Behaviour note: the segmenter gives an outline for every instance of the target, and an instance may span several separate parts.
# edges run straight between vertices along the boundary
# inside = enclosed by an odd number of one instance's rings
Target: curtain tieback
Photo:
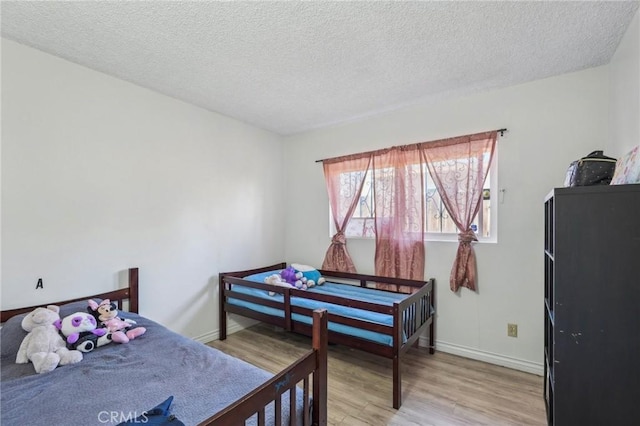
[[[346,238],[343,232],[342,231],[338,231],[332,238],[331,243],[334,245],[346,245]]]
[[[478,241],[478,240],[475,233],[472,229],[468,229],[468,230],[459,233],[458,236],[458,241],[462,243],[470,243],[474,241]]]

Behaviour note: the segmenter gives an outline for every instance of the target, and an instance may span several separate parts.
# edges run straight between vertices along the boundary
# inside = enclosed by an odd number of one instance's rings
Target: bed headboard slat
[[[118,301],[118,306],[122,308],[122,303],[125,299],[129,301],[129,312],[138,313],[139,305],[138,282],[138,268],[130,268],[128,271],[128,287],[121,289],[103,293],[56,302],[44,303],[38,305],[8,310],[4,310],[0,312],[0,322],[4,323],[13,316],[33,311],[37,307],[49,305],[62,305],[68,303],[86,300],[93,298],[105,299],[109,299],[114,301]]]

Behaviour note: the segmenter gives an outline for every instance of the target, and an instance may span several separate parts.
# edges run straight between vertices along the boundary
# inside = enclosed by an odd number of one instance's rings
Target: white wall
[[[283,258],[284,210],[280,201],[283,182],[281,168],[282,142],[279,136],[99,73],[2,38],[2,309],[6,309],[115,289],[122,271],[129,267],[140,267],[141,313],[191,337],[213,338],[217,329],[217,272],[278,261]],[[34,289],[39,276],[44,279],[44,290]]]
[[[611,131],[609,149],[611,157],[620,157],[629,151],[635,146],[640,144],[640,12],[637,11],[610,63],[610,127]]]
[[[289,211],[286,227],[286,256],[288,260],[320,265],[330,241],[329,232],[328,203],[321,165],[314,160],[392,146],[507,127],[509,131],[499,142],[499,187],[506,190],[503,203],[498,205],[499,231],[497,244],[479,244],[475,245],[479,267],[479,293],[463,289],[454,294],[449,289],[448,279],[457,243],[433,242],[427,243],[426,276],[437,279],[437,349],[534,372],[542,372],[543,330],[543,199],[553,187],[562,186],[568,164],[573,160],[603,145],[607,137],[607,102],[608,92],[607,67],[583,71],[431,105],[418,105],[373,118],[338,127],[315,131],[287,138],[285,147],[286,175]],[[370,240],[348,240],[348,247],[358,270],[364,273],[373,273],[374,243]],[[519,338],[507,337],[507,323],[518,323]]]
[[[207,340],[217,336],[217,272],[283,260],[320,265],[330,240],[328,206],[321,165],[314,160],[355,152],[500,128],[509,128],[499,147],[499,186],[507,191],[499,207],[499,243],[476,245],[480,277],[478,294],[464,289],[454,295],[448,288],[448,278],[456,247],[455,243],[427,243],[427,277],[437,278],[437,349],[536,372],[542,369],[542,201],[552,187],[561,185],[569,162],[610,142],[609,121],[610,83],[608,66],[434,104],[420,104],[370,119],[284,138],[261,130],[3,39],[2,44],[2,309],[114,289],[128,266],[141,267],[141,313],[189,336]],[[374,243],[369,240],[349,240],[349,248],[360,272],[373,273]],[[506,323],[519,324],[519,338],[506,337]],[[620,98],[621,111],[633,106],[633,98]],[[633,75],[624,75],[622,88],[634,85]],[[34,290],[38,278],[44,278],[45,289]],[[631,39],[631,58],[639,48]],[[629,144],[621,142],[615,150],[623,151]],[[631,30],[637,32],[637,15]]]

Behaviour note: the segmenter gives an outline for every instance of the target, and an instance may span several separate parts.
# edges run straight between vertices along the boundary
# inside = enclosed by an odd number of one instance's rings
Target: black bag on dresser
[[[592,151],[589,155],[571,163],[567,171],[564,184],[565,187],[598,185],[609,185],[613,177],[617,159],[603,155],[603,151]]]

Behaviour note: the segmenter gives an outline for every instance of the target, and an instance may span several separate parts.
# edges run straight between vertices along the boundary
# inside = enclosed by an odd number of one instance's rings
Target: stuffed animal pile
[[[22,321],[21,325],[24,330],[28,332],[21,343],[16,358],[16,363],[21,364],[32,362],[36,373],[45,373],[54,370],[57,366],[80,362],[83,358],[82,352],[75,350],[69,350],[66,346],[64,341],[54,323],[60,320],[59,311],[59,307],[54,305],[50,305],[45,308],[41,307],[37,308],[26,316]]]
[[[115,304],[106,299],[99,303],[89,299],[88,312],[76,312],[63,318],[59,314],[60,310],[59,306],[51,305],[37,308],[26,316],[21,323],[23,329],[28,332],[21,343],[16,358],[16,363],[21,364],[32,362],[37,373],[43,373],[51,371],[59,365],[75,363],[83,360],[83,354],[112,342],[121,343],[126,343],[140,336],[146,332],[145,327],[134,327],[135,321],[118,317],[118,311]]]
[[[326,281],[324,277],[321,276],[320,272],[316,269],[310,266],[301,264],[293,263],[290,267],[294,269],[297,280],[296,283],[296,287],[299,287],[298,281],[301,287],[305,286],[308,288],[312,287],[316,285],[322,285]]]
[[[321,285],[326,281],[316,269],[307,265],[297,264],[294,263],[277,274],[272,274],[264,279],[264,283],[285,287],[293,287],[302,290],[306,290],[316,285]],[[274,296],[276,292],[269,292],[269,296]]]
[[[287,270],[290,268],[287,268],[279,273],[270,275],[263,280],[267,284],[283,287],[295,287],[294,282],[296,281],[291,281],[290,274]],[[274,296],[276,292],[270,291],[267,293],[271,296]]]

